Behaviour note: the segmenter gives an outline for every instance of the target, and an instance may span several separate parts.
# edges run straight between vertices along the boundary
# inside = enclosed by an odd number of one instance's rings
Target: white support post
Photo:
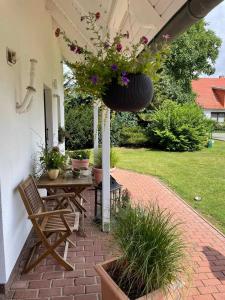
[[[110,208],[111,210],[110,203],[110,111],[107,107],[103,107],[102,110],[102,166],[103,170],[102,189],[102,229],[105,233],[110,231]]]
[[[94,163],[95,165],[96,158],[98,151],[98,112],[99,104],[96,102],[94,102],[94,112],[93,110],[94,116],[94,122],[93,127],[94,133],[93,131],[94,141]]]

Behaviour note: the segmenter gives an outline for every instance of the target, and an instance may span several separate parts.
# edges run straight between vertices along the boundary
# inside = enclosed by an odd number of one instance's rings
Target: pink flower
[[[100,16],[100,12],[96,12],[95,17],[97,21],[99,19],[101,15]]]
[[[140,43],[146,45],[148,42],[148,38],[146,36],[142,36],[140,39]]]
[[[163,37],[164,40],[165,38],[166,42],[171,36],[169,34],[165,34],[161,36]]]
[[[122,45],[120,43],[116,45],[116,50],[119,52],[121,52],[122,48]]]
[[[60,33],[61,33],[60,28],[57,28],[55,31],[55,36],[58,37],[59,37]]]

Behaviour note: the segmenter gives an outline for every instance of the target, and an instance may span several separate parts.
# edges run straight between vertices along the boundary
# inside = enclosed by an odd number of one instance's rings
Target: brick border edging
[[[146,176],[150,176],[156,180],[159,184],[165,188],[173,194],[186,206],[190,209],[203,220],[212,228],[216,231],[225,239],[225,234],[216,227],[208,220],[204,217],[189,204],[183,199],[181,197],[176,191],[172,189],[163,182],[159,177],[149,174],[142,173],[128,169],[118,168],[118,170],[126,171],[137,174]]]

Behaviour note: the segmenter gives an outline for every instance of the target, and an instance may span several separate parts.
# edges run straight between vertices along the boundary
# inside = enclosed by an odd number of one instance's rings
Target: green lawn
[[[117,148],[120,156],[120,160],[118,164],[119,168],[134,170],[140,173],[149,174],[159,177],[170,187],[176,191],[179,195],[207,218],[225,233],[225,142],[216,141],[212,148],[201,150],[203,151],[184,153],[177,153],[158,151],[146,149],[137,149]],[[201,202],[194,201],[195,195],[199,195],[203,198]]]

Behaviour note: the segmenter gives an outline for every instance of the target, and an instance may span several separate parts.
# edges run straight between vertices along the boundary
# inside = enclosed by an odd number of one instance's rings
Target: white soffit
[[[105,28],[107,27],[111,34],[112,35],[119,30],[123,32],[129,31],[130,37],[127,41],[129,43],[134,43],[138,42],[141,36],[145,35],[150,40],[156,35],[188,0],[46,0],[46,8],[49,12],[54,20],[54,24],[55,28],[59,27],[66,32],[67,36],[72,40],[77,40],[78,44],[81,46],[87,45],[89,49],[95,50],[95,48],[90,39],[90,32],[85,29],[85,22],[81,22],[80,19],[82,15],[86,15],[90,12],[100,12],[101,16],[97,23]],[[74,54],[70,51],[62,40],[61,43],[62,53],[65,59],[71,61],[75,59]]]

